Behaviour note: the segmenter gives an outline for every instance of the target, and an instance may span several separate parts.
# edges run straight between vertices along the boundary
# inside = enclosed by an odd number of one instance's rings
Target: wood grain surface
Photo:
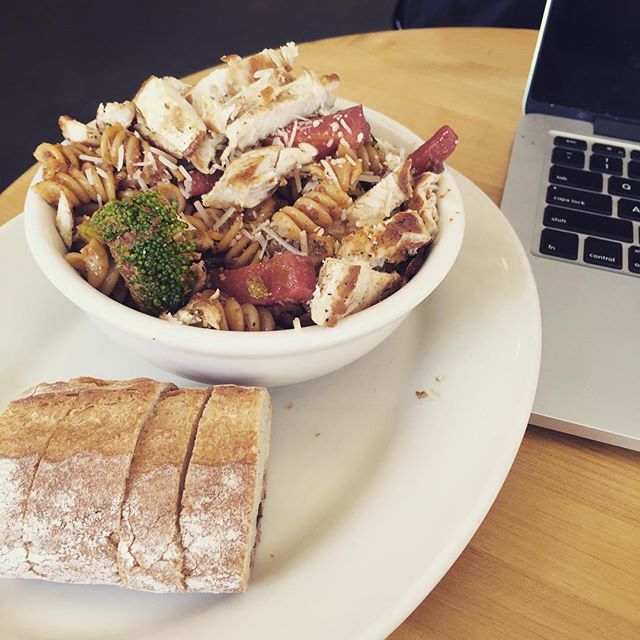
[[[637,640],[640,636],[640,454],[530,427],[511,471],[493,508],[465,551],[438,586],[391,636],[391,640],[491,640],[514,639]],[[450,163],[480,186],[497,204],[500,200],[516,125],[521,113],[521,99],[535,42],[536,32],[490,29],[437,29],[357,35],[302,45],[301,63],[323,72],[338,72],[343,82],[340,95],[376,108],[425,137],[446,121],[459,132],[461,143]],[[0,224],[20,212],[33,170],[26,173],[0,195]]]

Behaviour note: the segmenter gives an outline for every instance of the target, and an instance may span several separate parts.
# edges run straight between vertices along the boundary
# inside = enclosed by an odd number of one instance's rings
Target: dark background
[[[61,137],[56,123],[59,115],[69,114],[83,121],[92,119],[100,102],[131,98],[143,80],[152,74],[182,76],[217,64],[221,55],[231,53],[246,54],[292,41],[300,42],[352,33],[390,29],[394,0],[342,0],[338,1],[282,0],[176,0],[170,3],[159,0],[25,0],[11,3],[0,22],[0,59],[2,83],[0,110],[3,142],[0,146],[0,190],[5,188],[33,163],[32,150],[43,140],[56,141]]]
[[[143,81],[151,74],[182,76],[213,65],[226,53],[246,54],[291,41],[301,42],[353,33],[391,29],[394,19],[406,26],[511,26],[537,28],[545,0],[402,0],[394,16],[395,0],[155,0],[14,0],[5,8],[0,25],[0,55],[2,144],[0,148],[0,191],[33,164],[32,151],[42,141],[57,141],[60,137],[57,122],[58,115],[67,114],[84,121],[92,119],[100,102],[129,99]]]

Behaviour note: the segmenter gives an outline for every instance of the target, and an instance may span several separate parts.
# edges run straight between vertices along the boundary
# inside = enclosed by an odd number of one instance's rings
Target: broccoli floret
[[[111,201],[95,212],[88,223],[99,239],[108,246],[115,263],[140,309],[150,314],[157,315],[164,311],[172,312],[181,307],[192,292],[197,276],[192,266],[199,256],[195,251],[195,243],[191,233],[187,233],[188,225],[180,217],[174,204],[170,204],[159,192],[149,190],[120,201]]]

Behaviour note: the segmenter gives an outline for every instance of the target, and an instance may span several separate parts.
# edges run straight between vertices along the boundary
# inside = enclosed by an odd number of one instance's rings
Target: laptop
[[[543,352],[539,384],[531,418],[532,424],[640,451],[640,3],[632,0],[604,3],[600,0],[548,0],[524,97],[524,114],[517,128],[501,207],[517,233],[529,257],[540,295],[543,329]]]

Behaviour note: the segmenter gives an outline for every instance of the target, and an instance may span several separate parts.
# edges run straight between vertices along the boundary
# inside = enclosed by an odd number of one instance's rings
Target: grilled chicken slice
[[[419,214],[414,211],[408,210],[400,212],[378,224],[364,227],[345,237],[341,242],[337,257],[365,261],[372,267],[377,268],[382,267],[386,262],[395,263],[402,262],[432,240],[432,236]]]
[[[252,208],[263,202],[276,187],[281,179],[292,174],[295,168],[311,162],[317,153],[315,148],[307,144],[302,144],[296,148],[284,148],[276,145],[254,149],[246,152],[236,158],[229,164],[224,173],[209,193],[205,194],[202,199],[204,206],[222,209],[231,207],[244,208]]]
[[[345,219],[351,227],[361,227],[382,222],[396,208],[408,200],[412,195],[411,160],[406,160],[402,165],[383,178],[368,191],[355,201],[352,206],[345,210]]]
[[[231,115],[241,107],[241,101],[232,99],[257,82],[260,91],[272,82],[277,86],[293,81],[291,70],[298,53],[297,48],[292,42],[278,49],[266,49],[257,54],[243,58],[236,56],[226,56],[223,60],[227,63],[224,67],[216,69],[202,79],[189,91],[188,98],[207,126],[213,132],[223,132]]]
[[[113,102],[101,103],[98,108],[96,118],[96,123],[99,130],[104,130],[107,125],[120,124],[127,129],[132,125],[136,113],[135,104],[131,101]]]
[[[93,127],[78,121],[65,114],[58,119],[59,126],[64,139],[73,142],[95,145],[99,144],[100,138],[98,131]]]
[[[184,158],[191,162],[196,169],[202,173],[207,174],[214,173],[219,167],[217,160],[217,145],[224,139],[220,136],[213,138],[211,134],[207,134],[196,147],[187,154],[184,155]]]
[[[175,156],[181,158],[193,152],[201,142],[207,133],[206,127],[200,116],[184,97],[181,92],[182,83],[172,78],[160,78],[152,76],[143,83],[133,100],[136,106],[142,126],[141,132],[149,135],[156,143]]]
[[[333,94],[339,83],[336,76],[326,77],[321,80],[315,73],[303,71],[300,77],[279,90],[275,91],[272,99],[260,99],[253,107],[241,114],[226,128],[225,133],[230,141],[223,158],[237,148],[242,150],[254,145],[259,141],[295,120],[329,108],[334,104],[335,98]]]
[[[426,172],[419,178],[414,187],[414,193],[408,204],[409,208],[413,209],[418,212],[428,231],[434,238],[437,233],[438,229],[439,216],[437,208],[437,198],[439,185],[440,173]]]
[[[376,271],[366,263],[336,258],[326,258],[321,267],[316,288],[310,304],[312,321],[321,326],[335,326],[338,321],[346,316],[369,307],[392,293],[399,284],[400,276],[396,273],[387,273]]]

